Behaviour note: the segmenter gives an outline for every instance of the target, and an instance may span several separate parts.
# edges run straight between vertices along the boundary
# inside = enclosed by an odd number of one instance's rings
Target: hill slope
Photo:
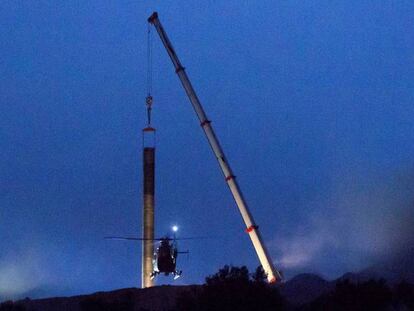
[[[31,300],[29,299],[22,300],[16,303],[24,306],[26,310],[37,311],[69,311],[100,310],[123,310],[146,311],[170,310],[174,308],[177,297],[187,292],[195,291],[199,286],[195,285],[187,286],[170,286],[164,285],[146,289],[130,288],[117,290],[109,292],[98,292],[90,295],[86,295],[67,297],[61,297]]]

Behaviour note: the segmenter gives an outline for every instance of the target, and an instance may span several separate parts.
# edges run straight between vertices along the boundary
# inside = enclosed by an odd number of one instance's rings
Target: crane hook
[[[153,98],[151,95],[148,95],[146,98],[147,112],[148,124],[149,128],[151,124],[151,112],[152,108]]]

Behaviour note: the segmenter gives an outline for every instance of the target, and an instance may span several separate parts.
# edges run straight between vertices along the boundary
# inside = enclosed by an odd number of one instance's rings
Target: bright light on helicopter
[[[176,225],[172,226],[172,230],[173,232],[177,232],[178,231],[178,227],[179,226]]]

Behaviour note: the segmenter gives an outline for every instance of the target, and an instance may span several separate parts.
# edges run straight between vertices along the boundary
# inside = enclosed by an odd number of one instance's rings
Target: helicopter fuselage
[[[173,274],[174,278],[178,278],[183,272],[176,270],[176,262],[178,254],[177,246],[175,241],[171,242],[167,237],[166,239],[162,239],[154,255],[154,270],[152,276],[153,277],[161,273],[165,275]]]

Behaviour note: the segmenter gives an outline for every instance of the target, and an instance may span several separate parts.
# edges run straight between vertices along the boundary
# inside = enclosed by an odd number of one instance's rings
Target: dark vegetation
[[[232,267],[226,266],[217,273],[206,278],[206,282],[201,289],[179,297],[177,303],[177,310],[189,311],[198,310],[202,311],[206,310],[238,310],[242,311],[246,310],[282,310],[285,304],[277,288],[268,286],[265,275],[262,269],[258,268],[254,274],[250,275],[246,267]]]
[[[382,278],[381,280],[371,280],[361,283],[353,283],[348,280],[343,280],[336,283],[335,288],[331,293],[320,296],[313,301],[296,309],[300,310],[353,310],[357,311],[370,310],[414,310],[414,286],[407,283],[403,282],[396,286],[393,291]]]
[[[324,310],[380,310],[414,310],[414,285],[404,281],[391,286],[384,280],[353,281],[342,277],[335,282],[328,282],[311,275],[293,280],[293,290],[285,291],[289,286],[289,282],[275,286],[267,285],[265,276],[261,267],[251,274],[246,267],[237,267],[225,266],[215,274],[207,277],[204,285],[179,287],[173,286],[162,286],[149,289],[127,289],[104,293],[98,293],[87,296],[79,296],[64,298],[51,298],[44,301],[27,299],[16,302],[7,301],[0,304],[0,311],[74,310],[79,311],[140,311],[161,310],[178,311],[237,310],[241,311],[248,310],[294,310],[301,311]],[[299,301],[297,294],[300,288],[305,288],[309,291],[318,286],[327,288],[304,303]],[[298,286],[298,283],[311,284],[311,286]]]
[[[177,310],[189,311],[198,310],[279,310],[296,310],[300,311],[323,310],[353,311],[374,310],[414,310],[414,285],[403,281],[391,288],[384,279],[376,280],[372,279],[364,282],[352,282],[347,279],[338,280],[332,290],[318,297],[307,303],[300,305],[293,303],[289,303],[279,294],[279,289],[283,284],[278,287],[267,285],[263,269],[259,268],[250,276],[246,267],[232,267],[226,266],[217,273],[206,278],[206,282],[200,291],[180,297],[177,303]]]
[[[16,303],[12,301],[7,301],[0,304],[0,311],[26,311],[26,309],[23,304],[16,302],[18,303]]]

